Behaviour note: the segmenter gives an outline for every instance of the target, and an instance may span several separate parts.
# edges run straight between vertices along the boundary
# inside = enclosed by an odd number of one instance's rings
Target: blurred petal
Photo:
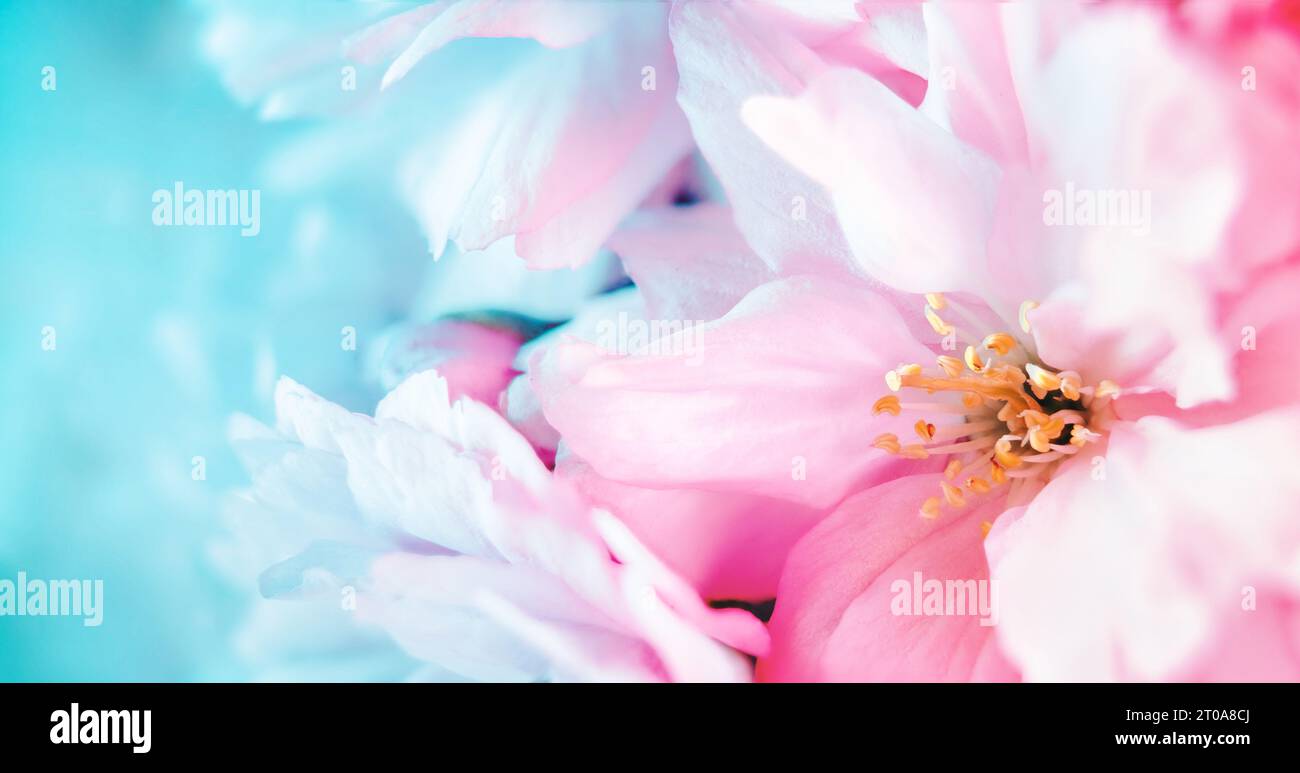
[[[486,94],[433,143],[407,158],[402,187],[424,225],[434,255],[440,255],[449,239],[465,250],[481,249],[514,234],[517,252],[534,268],[574,267],[588,262],[615,227],[690,150],[690,135],[684,118],[673,99],[677,77],[671,49],[663,31],[665,8],[652,4],[583,4],[571,6],[617,10],[617,19],[607,32],[573,48],[537,51],[532,62]],[[539,69],[548,73],[543,81],[533,77]]]
[[[1166,419],[1153,417],[1112,427],[1104,456],[1078,458],[1064,467],[1018,518],[999,518],[988,540],[991,572],[1000,583],[1002,601],[999,631],[1004,648],[1032,680],[1172,679],[1211,645],[1225,625],[1237,624],[1224,611],[1241,600],[1245,585],[1267,582],[1300,591],[1300,522],[1295,517],[1300,485],[1292,469],[1300,430],[1300,413],[1289,410],[1263,414],[1239,423],[1204,429],[1185,429]]]
[[[490,406],[496,405],[500,394],[516,374],[512,364],[522,338],[517,333],[500,327],[491,327],[470,322],[448,319],[425,325],[406,327],[388,335],[379,368],[381,383],[387,391],[393,389],[412,373],[430,369],[436,370],[448,382],[451,400],[467,397]]]
[[[706,320],[716,319],[729,311],[747,292],[775,276],[747,244],[733,223],[731,211],[721,205],[701,204],[686,208],[668,208],[643,211],[630,218],[611,237],[608,245],[620,258],[645,300],[647,316],[651,318]]]
[[[573,618],[591,611],[566,585],[544,571],[468,556],[418,556],[400,553],[384,557],[373,565],[374,588],[357,605],[363,619],[384,627],[408,653],[420,659],[436,662],[470,678],[497,681],[539,680],[550,676],[547,659],[483,612],[476,599],[486,591],[527,606],[533,613],[567,625],[597,625],[597,632],[605,621],[599,618]],[[601,635],[615,637],[613,630]]]
[[[755,250],[771,268],[843,275],[854,271],[851,258],[836,221],[828,194],[799,170],[790,167],[747,130],[740,121],[740,108],[749,97],[762,94],[794,95],[802,91],[807,81],[826,67],[822,60],[807,46],[784,29],[755,17],[751,6],[694,1],[675,3],[669,25],[681,79],[678,100],[689,119],[698,147],[720,179],[734,210],[737,224]]]
[[[382,86],[386,87],[400,79],[428,54],[457,39],[469,37],[494,38],[502,37],[531,38],[548,47],[565,48],[585,42],[608,26],[614,17],[612,6],[602,3],[577,3],[558,0],[461,0],[451,3],[435,3],[432,8],[417,8],[404,14],[400,20],[385,20],[364,39],[372,43],[377,37],[389,35],[406,22],[429,20],[405,49],[397,56],[384,75]]]
[[[922,5],[929,50],[930,83],[921,110],[963,140],[1001,163],[1024,163],[1028,155],[1027,139],[1008,56],[1000,5],[976,3],[926,4]]]
[[[785,159],[831,190],[839,219],[856,259],[867,274],[893,287],[914,292],[970,291],[987,296],[986,244],[991,230],[999,177],[998,168],[981,152],[960,142],[877,81],[853,70],[835,69],[814,79],[800,98],[756,97],[745,103],[742,114],[745,124]]]
[[[591,296],[601,293],[625,279],[617,260],[605,254],[572,271],[539,271],[529,269],[516,252],[513,238],[507,238],[495,243],[486,250],[469,252],[451,249],[440,258],[429,272],[427,285],[417,297],[410,312],[413,317],[429,319],[448,315],[486,310],[513,313],[548,321],[563,320],[573,316]]]

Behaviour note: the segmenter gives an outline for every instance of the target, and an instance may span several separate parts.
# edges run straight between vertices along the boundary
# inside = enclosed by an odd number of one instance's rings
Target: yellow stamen
[[[965,504],[965,497],[961,490],[946,481],[941,481],[940,486],[945,499],[949,505],[955,508],[962,508]]]
[[[954,328],[940,318],[934,309],[927,305],[924,309],[925,316],[935,333],[941,336],[946,336],[953,332]]]
[[[994,332],[966,347],[961,357],[936,354],[937,368],[905,363],[886,373],[885,380],[892,393],[907,388],[935,394],[942,392],[960,394],[960,406],[947,402],[905,403],[891,393],[877,399],[872,407],[873,415],[900,416],[903,410],[934,410],[961,415],[960,423],[940,429],[924,417],[916,418],[913,429],[922,442],[905,444],[889,432],[875,439],[873,446],[910,459],[926,459],[932,455],[945,457],[939,496],[929,498],[920,506],[923,517],[936,518],[944,507],[964,508],[968,497],[980,496],[1022,477],[1045,481],[1075,450],[1060,443],[1081,447],[1102,437],[1087,428],[1096,398],[1108,399],[1121,394],[1115,382],[1103,381],[1095,386],[1085,384],[1078,371],[1056,371],[1032,360],[1033,352],[1021,349],[1023,339],[1006,332]],[[949,305],[941,293],[926,294],[925,318],[936,333],[947,336],[958,329],[938,314]],[[1030,333],[1029,315],[1039,304],[1028,300],[1019,308],[1020,329]],[[982,533],[988,535],[991,522],[982,522]],[[1073,404],[1054,399],[1058,394]]]
[[[993,525],[990,521],[982,521],[980,525],[981,530],[982,538],[986,538],[990,532]]]
[[[1032,405],[1018,384],[990,378],[975,379],[966,377],[953,379],[922,375],[902,374],[901,370],[891,372],[897,378],[900,388],[904,386],[925,389],[931,392],[959,390],[973,392],[982,397],[1015,404],[1017,411],[1036,406]]]
[[[901,412],[901,405],[897,396],[891,395],[881,396],[873,405],[872,410],[873,415],[879,415],[882,413],[888,413],[893,416],[898,416]]]
[[[1039,304],[1034,301],[1027,300],[1022,303],[1019,309],[1018,318],[1019,324],[1023,332],[1027,333],[1031,333],[1031,326],[1027,316],[1028,312],[1038,308]]]
[[[1011,452],[1011,440],[1007,437],[1003,437],[997,441],[994,447],[994,458],[1001,467],[1005,469],[1015,469],[1023,463],[1019,456]]]
[[[1059,388],[1061,381],[1060,376],[1032,363],[1027,363],[1025,369],[1029,380],[1032,385],[1045,392],[1049,392]]]
[[[1000,332],[989,335],[983,340],[982,345],[986,348],[996,352],[998,354],[1004,356],[1010,352],[1016,345],[1015,339],[1009,334]]]
[[[1047,424],[1050,420],[1049,415],[1039,410],[1026,410],[1020,412],[1018,415],[1023,418],[1027,426],[1031,428],[1036,428]]]
[[[1060,373],[1060,389],[1065,397],[1070,400],[1078,400],[1080,396],[1080,390],[1083,384],[1081,377],[1077,372],[1070,371]]]
[[[901,446],[896,435],[892,433],[884,433],[873,440],[872,446],[878,449],[886,451],[892,454],[899,453]]]
[[[1051,441],[1057,438],[1063,432],[1065,425],[1064,420],[1054,416],[1045,422],[1032,427],[1028,433],[1028,439],[1031,446],[1040,453],[1045,453],[1051,450],[1050,445]]]
[[[946,355],[942,355],[937,358],[937,362],[941,369],[951,378],[956,378],[961,375],[963,368],[963,363],[961,359]]]
[[[1089,443],[1097,440],[1101,437],[1100,433],[1092,431],[1082,425],[1076,424],[1072,430],[1070,444],[1077,447],[1082,447]]]
[[[893,391],[898,391],[903,385],[903,379],[909,376],[921,375],[922,371],[921,365],[915,363],[902,365],[897,368],[886,373],[885,378],[887,386]]]

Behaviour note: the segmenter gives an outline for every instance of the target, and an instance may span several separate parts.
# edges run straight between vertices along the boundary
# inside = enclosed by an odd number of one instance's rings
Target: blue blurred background
[[[0,575],[104,580],[104,624],[88,628],[76,617],[0,617],[0,680],[186,680],[247,678],[229,643],[248,598],[215,570],[209,554],[224,496],[246,479],[226,444],[226,421],[235,410],[269,418],[271,386],[283,372],[354,410],[369,410],[379,395],[363,375],[362,359],[381,330],[408,315],[431,264],[419,228],[404,211],[363,185],[314,185],[289,193],[265,186],[265,158],[305,126],[297,122],[266,123],[230,98],[196,49],[202,13],[188,3],[96,2],[6,2],[0,6],[0,160],[4,187],[0,207],[0,338],[3,438],[0,456]],[[152,225],[152,193],[181,179],[190,188],[262,188],[260,236],[244,239],[235,228],[162,228]],[[357,329],[357,351],[339,346],[344,326]],[[56,90],[42,90],[42,67],[55,67]],[[191,477],[195,456],[206,459],[206,480]],[[41,348],[46,327],[55,329],[56,349]]]

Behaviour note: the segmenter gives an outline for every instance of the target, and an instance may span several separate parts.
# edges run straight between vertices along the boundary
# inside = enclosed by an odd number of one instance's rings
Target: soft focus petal
[[[565,48],[585,42],[609,26],[615,15],[610,6],[603,3],[581,3],[558,0],[460,0],[452,3],[436,3],[409,11],[398,18],[386,19],[353,43],[362,46],[390,36],[399,29],[405,33],[407,22],[427,22],[388,68],[382,81],[385,87],[399,80],[427,55],[455,40],[463,38],[531,38],[548,47]]]
[[[755,16],[753,6],[691,1],[674,4],[669,26],[681,79],[678,100],[687,116],[698,147],[720,179],[735,212],[736,222],[755,250],[774,270],[796,266],[804,272],[820,271],[835,275],[853,272],[852,259],[835,220],[829,196],[821,186],[788,165],[747,130],[740,121],[740,109],[748,97],[765,94],[792,95],[800,93],[811,78],[826,67],[822,59],[794,35]]]
[[[929,87],[921,110],[954,134],[1004,165],[1017,165],[1028,160],[1028,142],[1009,61],[1001,5],[978,3],[927,4],[923,6],[926,35],[929,45]]]
[[[469,678],[499,681],[537,680],[551,676],[547,660],[478,608],[479,594],[490,592],[526,607],[534,614],[570,626],[594,626],[597,636],[620,638],[613,630],[600,630],[611,623],[598,616],[559,579],[540,570],[467,556],[422,556],[396,553],[378,561],[373,567],[374,587],[357,607],[363,619],[385,628],[407,652],[418,658],[439,663]]]
[[[536,51],[531,62],[484,95],[442,135],[406,160],[402,187],[425,227],[433,254],[440,255],[450,239],[466,250],[486,248],[497,240],[514,234],[518,252],[534,268],[573,267],[587,262],[617,225],[691,149],[686,122],[673,99],[677,71],[663,29],[666,11],[656,4],[613,5],[618,17],[605,33],[572,48]],[[541,69],[548,74],[541,82],[534,75]]]
[[[648,318],[711,320],[726,314],[747,292],[775,276],[747,244],[733,223],[731,211],[722,205],[702,204],[687,208],[668,208],[644,211],[632,217],[612,235],[608,245],[619,257],[644,298]]]
[[[217,68],[223,86],[241,103],[259,105],[262,117],[269,119],[336,112],[365,98],[378,83],[383,68],[361,66],[345,57],[341,43],[346,36],[375,20],[387,10],[380,4],[322,4],[297,0],[276,3],[236,0],[232,2],[201,3],[206,15],[201,33],[202,52]],[[357,90],[340,89],[340,68],[351,65],[356,70]]]
[[[785,159],[831,190],[840,223],[856,258],[867,273],[894,288],[915,292],[971,291],[988,296],[985,248],[992,226],[999,172],[988,156],[958,140],[877,81],[853,70],[835,69],[813,80],[804,95],[796,99],[757,96],[743,105],[745,124]]]
[[[1242,602],[1246,586],[1261,582],[1300,591],[1300,522],[1295,517],[1300,488],[1293,470],[1300,416],[1293,408],[1218,427],[1189,430],[1161,417],[1114,425],[1103,456],[1084,455],[1063,468],[1018,518],[1000,518],[989,538],[990,565],[1002,592],[1000,636],[1006,652],[1035,680],[1165,679],[1175,677],[1242,618],[1225,611]]]
[[[411,374],[422,370],[435,369],[448,382],[451,400],[467,397],[488,405],[496,405],[499,394],[517,374],[511,366],[522,339],[516,332],[500,327],[490,327],[466,321],[448,319],[425,325],[402,328],[387,336],[379,370],[380,383],[387,390],[393,389]]]
[[[1114,350],[1118,362],[1072,363],[1069,368],[1111,369],[1111,379],[1141,379],[1141,386],[1157,386],[1174,392],[1183,407],[1233,395],[1227,353],[1217,344],[1215,294],[1224,283],[1217,276],[1237,259],[1220,249],[1233,211],[1239,206],[1243,187],[1242,139],[1235,134],[1223,95],[1238,87],[1177,46],[1154,15],[1136,7],[1099,13],[1062,41],[1058,51],[1026,89],[1026,115],[1047,156],[1044,186],[1059,193],[1074,190],[1098,197],[1120,191],[1137,197],[1138,211],[1129,206],[1127,227],[1108,209],[1106,227],[1085,225],[1058,227],[1061,238],[1045,252],[1069,253],[1060,259],[1074,264],[1077,280],[1044,299],[1039,313],[1058,324],[1039,338],[1041,352],[1050,362],[1065,362],[1063,347],[1083,351]],[[1121,62],[1110,53],[1116,44],[1141,54]],[[1078,196],[1070,196],[1063,206],[1078,209]],[[1050,306],[1076,306],[1054,313]]]
[[[451,249],[440,258],[429,272],[426,284],[414,301],[410,313],[414,318],[431,319],[447,315],[478,312],[485,310],[518,314],[546,321],[559,321],[573,316],[591,296],[600,293],[626,280],[617,260],[605,254],[572,271],[539,271],[529,269],[516,252],[513,239],[503,239],[485,250],[469,252]]]

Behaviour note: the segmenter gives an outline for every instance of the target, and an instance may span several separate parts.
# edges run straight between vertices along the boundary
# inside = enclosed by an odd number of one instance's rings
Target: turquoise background
[[[0,680],[226,680],[246,677],[229,644],[251,589],[231,586],[208,556],[223,498],[246,479],[226,444],[226,421],[235,410],[268,419],[271,384],[283,372],[356,411],[373,408],[378,389],[360,376],[368,342],[383,328],[403,318],[430,263],[420,231],[404,210],[365,186],[337,183],[288,194],[266,188],[260,170],[267,154],[306,128],[301,122],[266,124],[230,98],[196,51],[200,11],[185,3],[95,2],[7,2],[0,6],[0,289],[0,428],[0,577],[87,578],[105,581],[104,624],[88,629],[79,618],[0,617]],[[152,193],[180,179],[189,187],[262,188],[261,234],[243,239],[236,228],[161,228],[151,225]],[[345,324],[358,329],[358,351],[344,351],[338,343]],[[41,90],[42,67],[56,67],[57,91]],[[194,456],[206,457],[206,481],[191,479]],[[57,330],[55,351],[40,348],[44,326]]]

